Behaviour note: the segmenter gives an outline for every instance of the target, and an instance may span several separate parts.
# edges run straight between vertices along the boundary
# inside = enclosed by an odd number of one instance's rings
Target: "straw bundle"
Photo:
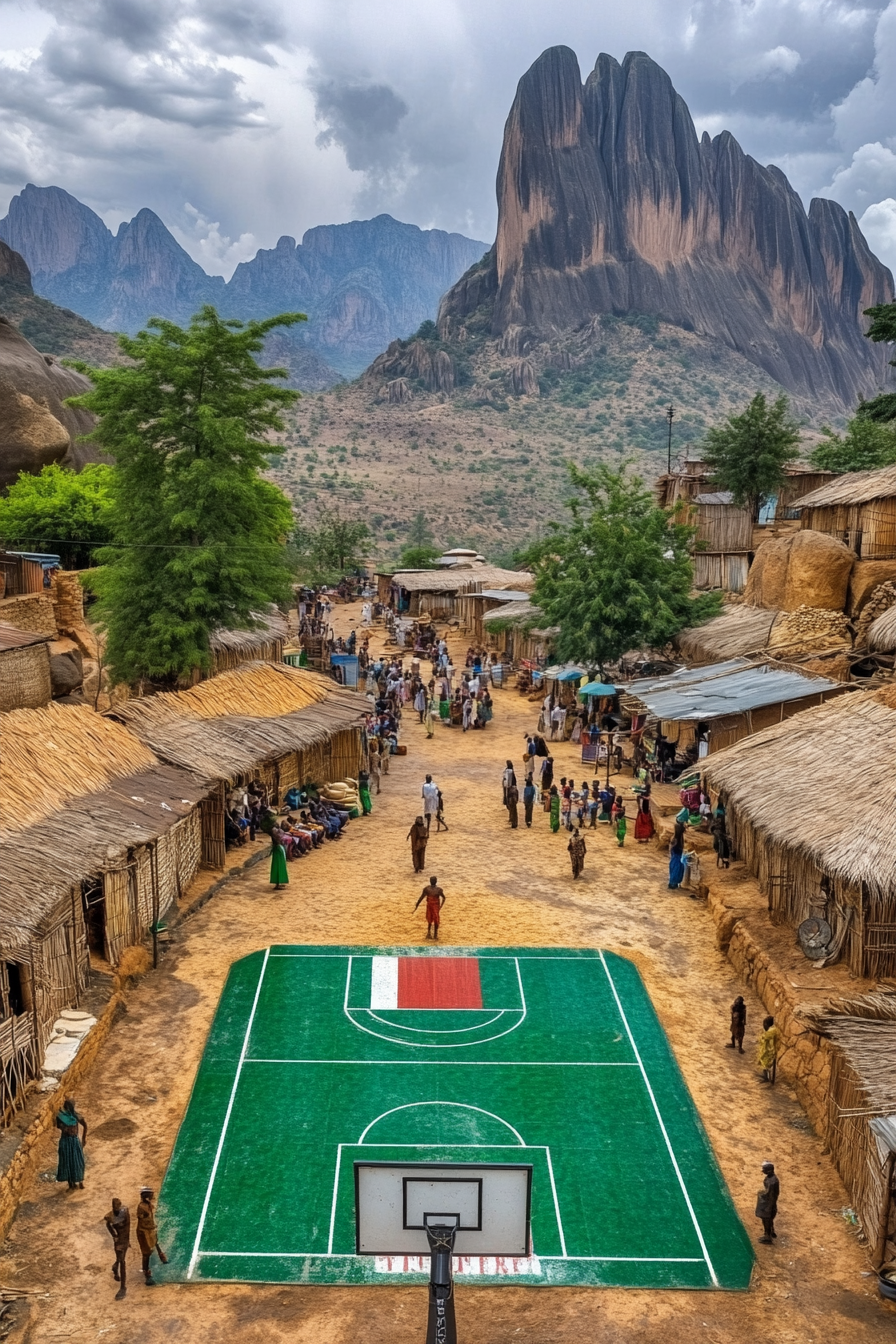
[[[880,652],[896,652],[896,597],[894,597],[894,604],[872,622],[868,630],[868,642],[871,649]]]
[[[44,708],[16,710],[2,716],[3,754],[0,763],[0,812],[5,832],[18,831],[85,796],[108,787],[111,782],[158,765],[154,753],[125,728],[85,707],[49,705]]]
[[[780,613],[771,630],[767,648],[780,654],[792,655],[831,649],[838,647],[850,648],[853,644],[848,620],[842,612],[802,605],[794,611]]]
[[[52,696],[49,655],[46,642],[35,642],[19,648],[0,649],[0,713],[17,709],[34,709],[48,704]],[[41,640],[45,637],[34,637]]]

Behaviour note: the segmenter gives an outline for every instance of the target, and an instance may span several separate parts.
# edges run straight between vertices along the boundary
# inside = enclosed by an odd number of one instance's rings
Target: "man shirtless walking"
[[[430,879],[429,885],[423,890],[414,907],[415,911],[424,900],[426,901],[427,940],[431,939],[437,942],[440,920],[440,913],[446,899],[443,889],[439,886],[437,877],[433,875]]]

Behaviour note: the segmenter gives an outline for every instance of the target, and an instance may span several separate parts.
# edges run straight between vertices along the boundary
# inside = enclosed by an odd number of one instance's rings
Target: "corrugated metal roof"
[[[733,496],[732,492],[728,491],[718,491],[701,493],[695,496],[694,502],[699,505],[722,505],[727,506],[732,504]]]
[[[529,596],[528,592],[523,590],[503,589],[483,589],[480,593],[471,595],[506,602],[520,602],[529,600]]]
[[[0,651],[7,651],[12,649],[25,647],[50,640],[53,636],[26,631],[7,623],[0,623]]]
[[[513,600],[483,615],[483,623],[487,625],[497,622],[502,622],[512,621],[516,623],[540,619],[543,613],[540,608],[531,603],[527,595],[523,594],[513,594]]]
[[[642,691],[652,690],[659,691],[669,687],[675,687],[696,682],[702,682],[753,665],[749,660],[743,657],[736,657],[719,663],[701,667],[682,667],[675,672],[658,677],[644,678],[632,681],[624,687],[626,692],[640,697]]]
[[[784,703],[827,692],[845,690],[844,684],[759,663],[735,669],[724,675],[715,675],[706,680],[681,681],[675,685],[637,691],[631,688],[629,693],[635,694],[657,719],[670,721],[708,720],[780,703]]]

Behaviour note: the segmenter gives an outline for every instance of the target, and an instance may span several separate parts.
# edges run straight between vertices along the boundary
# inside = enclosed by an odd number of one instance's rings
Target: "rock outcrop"
[[[698,139],[689,111],[664,71],[642,52],[629,53],[621,64],[602,53],[583,87],[575,53],[562,46],[545,52],[521,80],[506,126],[497,182],[499,219],[496,243],[485,262],[471,269],[442,300],[439,331],[448,340],[484,304],[490,309],[492,335],[514,332],[514,350],[524,354],[526,336],[541,341],[582,327],[597,314],[648,314],[719,341],[736,350],[792,392],[851,409],[861,395],[873,394],[883,372],[886,352],[863,339],[862,309],[893,300],[893,276],[871,253],[854,217],[831,200],[813,200],[808,214],[782,172],[749,158],[729,133]]]
[[[387,350],[374,361],[365,375],[365,379],[374,381],[399,379],[410,383],[417,382],[428,391],[450,393],[454,391],[457,380],[455,362],[447,352],[423,340],[414,340],[410,342],[396,341],[391,343]]]
[[[788,613],[803,607],[841,612],[846,608],[850,577],[857,557],[840,540],[808,528],[779,537],[770,537],[759,545],[749,572],[744,592],[744,601],[746,605]]]
[[[28,186],[10,202],[8,217],[0,221],[0,237],[26,258],[38,292],[108,329],[135,332],[154,314],[183,323],[204,303],[213,303],[224,316],[261,319],[289,309],[308,313],[309,324],[280,333],[278,360],[289,365],[295,383],[314,391],[338,381],[341,374],[355,375],[396,336],[406,336],[435,316],[440,297],[485,250],[486,245],[458,234],[419,229],[382,214],[372,220],[316,227],[306,232],[300,245],[289,235],[237,267],[230,281],[208,275],[184,250],[156,214],[145,208],[113,235],[99,216],[61,188]]]
[[[0,488],[6,488],[16,480],[20,472],[39,472],[44,465],[64,461],[76,467],[96,458],[88,446],[77,442],[78,436],[89,434],[95,422],[90,413],[65,406],[63,400],[87,390],[91,385],[82,375],[59,364],[53,356],[40,354],[9,321],[0,315]]]

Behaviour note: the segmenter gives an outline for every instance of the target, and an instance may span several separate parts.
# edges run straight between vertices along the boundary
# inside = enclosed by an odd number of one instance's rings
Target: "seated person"
[[[240,845],[244,844],[246,840],[246,835],[244,831],[233,818],[230,812],[225,812],[224,817],[225,845],[235,844]]]

